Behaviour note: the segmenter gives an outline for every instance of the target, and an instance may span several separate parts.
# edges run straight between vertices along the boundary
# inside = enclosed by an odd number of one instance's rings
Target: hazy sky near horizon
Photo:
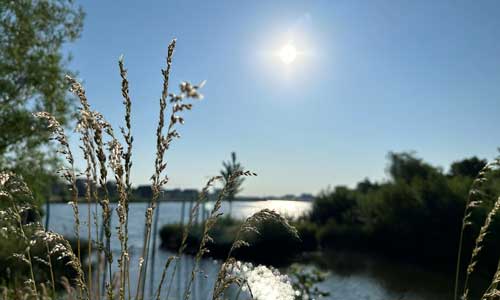
[[[219,172],[221,165],[235,151],[243,165],[260,176],[246,180],[243,195],[265,195],[309,192],[315,193],[330,185],[352,185],[366,177],[377,181],[385,178],[386,156],[389,151],[416,151],[419,157],[445,168],[453,161],[474,155],[489,159],[495,157],[500,140],[500,1],[221,1],[79,1],[86,13],[82,38],[66,47],[74,55],[70,67],[78,71],[87,91],[89,102],[116,126],[121,126],[123,113],[117,59],[123,53],[129,73],[134,142],[134,164],[132,177],[135,184],[147,183],[153,171],[155,147],[155,132],[162,81],[160,69],[164,67],[167,45],[171,38],[177,38],[171,81],[172,92],[178,91],[177,83],[184,80],[196,82],[206,79],[205,99],[196,103],[193,111],[184,114],[186,122],[179,130],[182,136],[167,153],[169,181],[167,188],[201,188],[208,177]],[[298,59],[286,66],[273,52],[291,42],[299,52]]]

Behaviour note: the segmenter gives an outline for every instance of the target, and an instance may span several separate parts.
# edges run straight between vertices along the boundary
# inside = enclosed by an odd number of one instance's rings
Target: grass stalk
[[[166,168],[166,164],[163,163],[163,156],[171,140],[167,134],[166,139],[163,134],[165,111],[167,103],[169,79],[175,45],[175,39],[168,45],[167,66],[165,70],[162,70],[163,78],[163,87],[160,102],[159,119],[156,134],[157,139],[156,146],[155,172],[151,178],[152,182],[153,197],[150,202],[146,213],[145,230],[145,236],[143,244],[143,249],[139,271],[138,283],[135,300],[139,300],[143,298],[144,288],[143,278],[147,272],[149,249],[151,230],[151,226],[153,214],[162,184],[166,183],[167,179],[161,179],[162,172]],[[169,125],[169,132],[171,128]]]
[[[195,277],[199,263],[203,255],[207,252],[206,245],[208,241],[212,240],[209,234],[211,229],[214,227],[218,219],[222,214],[220,211],[223,201],[228,191],[232,186],[233,182],[241,176],[255,176],[256,174],[249,171],[238,171],[231,174],[221,190],[209,215],[209,216],[205,222],[202,236],[198,250],[195,256],[194,262],[190,277],[186,288],[184,294],[184,300],[189,300],[191,293],[191,287]],[[221,175],[214,178],[218,180],[222,179]]]
[[[494,161],[484,166],[473,181],[469,192],[464,212],[460,234],[457,256],[454,291],[454,299],[458,300],[460,275],[462,251],[463,251],[464,235],[465,230],[469,226],[473,208],[479,206],[482,202],[482,194],[481,190],[483,185],[487,180],[487,176],[490,171],[499,164],[500,160],[496,159]],[[468,288],[469,278],[473,271],[476,263],[475,259],[479,253],[481,248],[479,247],[486,233],[485,232],[489,226],[488,224],[486,227],[482,226],[481,231],[476,240],[476,245],[468,265],[461,299],[466,300],[468,297]]]
[[[124,97],[123,103],[125,107],[125,129],[121,127],[121,131],[127,146],[125,153],[123,154],[125,174],[126,198],[129,199],[131,190],[131,182],[130,178],[132,165],[131,156],[132,158],[132,153],[133,139],[131,127],[131,110],[132,102],[129,93],[129,83],[127,77],[127,71],[124,66],[123,55],[119,60],[119,65],[120,75],[122,79],[121,88],[123,99]],[[123,244],[125,251],[125,262],[123,272],[124,280],[122,284],[127,286],[128,295],[128,299],[130,299],[130,281],[129,266],[130,262],[128,257],[128,227],[129,201],[127,200],[124,207],[125,211],[124,238]]]

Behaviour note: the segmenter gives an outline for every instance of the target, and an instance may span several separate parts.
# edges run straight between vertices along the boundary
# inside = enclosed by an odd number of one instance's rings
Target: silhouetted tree
[[[232,151],[231,156],[231,160],[223,162],[223,168],[220,172],[224,179],[224,183],[229,185],[226,194],[226,199],[229,203],[230,208],[229,209],[229,216],[232,212],[232,201],[235,200],[236,195],[243,189],[241,187],[244,180],[241,176],[229,182],[229,177],[236,172],[244,170],[242,166],[238,161],[237,163],[236,153]]]
[[[426,163],[421,160],[423,159],[416,158],[414,153],[408,153],[406,152],[398,153],[391,152],[388,154],[389,162],[388,172],[394,181],[402,180],[408,183],[412,181],[414,178],[419,177],[425,179],[432,175],[432,174],[436,173],[437,169]]]
[[[379,187],[379,184],[371,182],[368,178],[365,178],[365,179],[357,184],[356,189],[358,191],[364,194],[376,189]]]
[[[354,247],[358,249],[375,250],[428,264],[443,264],[455,268],[456,258],[449,254],[456,252],[465,206],[473,178],[486,162],[475,157],[454,162],[450,167],[449,173],[445,174],[442,168],[433,166],[419,158],[413,153],[388,153],[389,164],[387,170],[392,180],[381,183],[373,183],[366,179],[358,184],[355,190],[340,186],[322,193],[314,201],[310,218],[318,227],[317,236],[319,244],[324,247]],[[474,243],[473,233],[478,232],[488,212],[494,204],[500,192],[500,171],[488,172],[488,180],[481,185],[481,199],[471,212],[470,224],[464,237],[464,249],[470,252]],[[492,234],[488,235],[486,243],[494,245],[489,252],[484,253],[484,262],[488,270],[494,272],[498,261],[497,254],[500,248],[500,219],[496,218],[490,230]]]
[[[450,176],[465,176],[475,178],[479,172],[488,162],[484,159],[480,159],[475,156],[473,157],[454,162],[451,165],[449,173]]]
[[[322,224],[326,223],[329,219],[333,219],[339,224],[347,223],[352,221],[354,215],[352,210],[357,206],[357,202],[355,192],[344,186],[337,186],[333,192],[327,191],[321,192],[314,202],[311,214],[311,219],[316,222]]]

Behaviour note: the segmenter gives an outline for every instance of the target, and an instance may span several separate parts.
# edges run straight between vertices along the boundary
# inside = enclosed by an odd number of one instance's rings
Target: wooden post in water
[[[189,205],[189,212],[191,215],[192,208],[193,210],[193,202],[194,201],[190,200]],[[196,221],[195,219],[194,221]]]
[[[49,229],[50,212],[50,203],[49,196],[46,200],[46,208],[45,225],[45,230],[48,231]]]
[[[186,203],[185,199],[180,200],[182,201],[181,208],[181,213],[180,220],[181,228],[185,227],[184,226],[185,212],[185,201]]]
[[[157,202],[157,205],[154,216],[153,233],[152,240],[153,238],[153,243],[151,251],[151,255],[150,276],[151,280],[149,282],[149,295],[152,300],[153,296],[153,292],[154,293],[153,289],[155,285],[155,264],[156,250],[157,233],[159,216],[160,206],[161,202],[165,200],[165,192],[161,191],[160,197],[160,201]],[[144,278],[146,277],[145,275]]]

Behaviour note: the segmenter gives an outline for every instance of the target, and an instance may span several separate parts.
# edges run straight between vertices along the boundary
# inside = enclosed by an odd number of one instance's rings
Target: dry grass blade
[[[500,161],[498,158],[490,163],[485,165],[474,180],[470,189],[465,209],[460,236],[457,258],[455,281],[455,300],[458,296],[458,286],[461,263],[461,257],[462,253],[464,232],[467,226],[471,225],[470,220],[474,208],[482,204],[482,188],[488,179],[488,174],[500,165]],[[498,200],[497,200],[493,208],[489,213],[476,239],[476,243],[467,268],[463,291],[462,298],[463,300],[467,300],[469,295],[469,279],[474,270],[477,263],[477,258],[481,250],[483,241],[487,233],[493,217],[497,214],[500,204]]]
[[[163,87],[160,102],[159,119],[156,134],[157,139],[156,148],[155,171],[151,178],[152,197],[146,212],[145,231],[145,236],[143,246],[143,251],[141,259],[144,262],[140,265],[138,287],[136,294],[136,299],[143,299],[145,283],[144,282],[147,270],[149,258],[149,252],[151,240],[151,229],[153,214],[156,208],[158,199],[162,188],[168,181],[168,177],[164,173],[167,165],[164,161],[164,157],[166,152],[170,147],[172,141],[180,136],[174,128],[176,124],[184,124],[184,119],[178,113],[192,108],[192,104],[186,104],[182,102],[188,98],[201,100],[202,96],[197,90],[203,85],[194,85],[185,82],[181,83],[180,87],[181,93],[178,95],[168,93],[170,71],[176,42],[175,38],[170,44],[168,48],[167,63],[167,68],[162,70],[163,78]],[[170,97],[170,102],[172,103],[172,107],[168,126],[164,134],[165,120],[165,112],[167,105],[167,97]]]
[[[76,184],[76,176],[73,155],[63,128],[57,120],[50,114],[46,112],[41,112],[33,114],[36,117],[44,119],[48,122],[48,128],[52,131],[53,137],[60,145],[58,152],[64,155],[70,166],[69,168],[63,168],[58,172],[68,183],[71,187],[72,200],[70,203],[73,209],[75,226],[74,230],[77,243],[77,252],[78,260],[81,260],[80,233],[80,225],[78,201],[78,190]],[[79,291],[79,295],[83,300],[83,289],[87,286],[81,285]],[[79,90],[77,93],[84,98],[86,97]]]
[[[132,153],[133,139],[131,127],[131,109],[132,103],[129,94],[129,83],[127,77],[127,71],[124,66],[123,55],[119,60],[120,75],[122,79],[121,89],[124,100],[123,103],[125,107],[125,129],[121,127],[121,131],[126,143],[127,147],[126,151],[123,154],[125,173],[125,181],[127,196],[129,198],[132,186],[130,177],[131,173],[132,163],[131,156],[132,158]],[[127,200],[124,208],[126,217],[124,228],[124,247],[127,252],[125,256],[124,275],[128,289],[128,298],[131,294],[130,289],[129,262],[128,257],[128,219],[129,207]]]
[[[96,191],[97,171],[97,165],[95,153],[95,148],[93,140],[92,123],[93,121],[91,112],[88,111],[89,107],[85,97],[81,102],[82,106],[80,109],[79,119],[77,125],[77,130],[80,134],[80,139],[82,143],[81,149],[83,153],[84,159],[86,162],[85,174],[86,182],[85,197],[87,204],[87,229],[88,233],[87,238],[89,242],[87,251],[89,257],[92,257],[92,237],[92,230],[91,226],[92,222],[91,217],[91,205],[94,199],[97,201]],[[87,277],[89,295],[89,299],[92,299],[93,284],[92,273],[92,264],[88,264]],[[97,229],[97,220],[94,220]]]
[[[188,236],[194,224],[194,220],[197,219],[200,207],[203,203],[208,197],[209,190],[213,185],[217,181],[222,180],[222,176],[214,176],[209,179],[199,195],[197,200],[195,204],[192,208],[190,212],[188,222],[184,228],[182,236],[181,243],[178,250],[177,256],[180,258],[184,251],[187,246],[187,242]],[[167,292],[166,298],[168,299],[169,297],[174,276],[176,274],[179,263],[179,260],[177,260],[174,267],[170,283],[168,287]]]
[[[236,235],[235,240],[232,244],[226,260],[222,265],[219,271],[213,290],[213,300],[217,300],[220,299],[225,290],[231,285],[235,283],[237,284],[241,284],[241,280],[230,275],[232,269],[227,267],[234,265],[235,261],[232,255],[233,251],[241,247],[247,246],[250,244],[242,238],[243,234],[252,232],[259,233],[258,229],[258,225],[266,221],[272,221],[280,223],[291,235],[298,239],[300,238],[295,227],[291,226],[286,219],[276,212],[268,209],[263,209],[254,214],[246,219],[242,224]]]
[[[80,120],[86,120],[86,122],[81,122],[79,126],[88,126],[87,130],[92,130],[95,147],[95,155],[99,164],[99,171],[100,175],[99,180],[99,184],[104,191],[104,199],[98,201],[102,208],[103,229],[106,239],[106,247],[104,252],[106,259],[107,271],[109,275],[107,282],[102,284],[107,287],[107,292],[108,298],[112,298],[111,284],[112,280],[111,268],[113,260],[110,243],[111,243],[111,217],[112,213],[109,204],[109,193],[107,189],[107,178],[106,155],[104,149],[104,141],[103,134],[104,132],[113,137],[114,137],[113,131],[110,125],[100,113],[92,111],[88,102],[84,88],[78,81],[68,76],[65,77],[70,84],[70,91],[74,93],[78,98],[81,104],[80,115]]]
[[[119,299],[121,300],[125,299],[125,285],[127,281],[125,277],[126,273],[126,268],[128,253],[128,248],[126,243],[126,239],[125,225],[128,219],[128,214],[126,210],[128,206],[128,195],[126,185],[123,179],[124,173],[124,169],[122,165],[123,149],[122,145],[115,139],[108,143],[109,159],[109,165],[113,172],[117,188],[119,198],[116,210],[118,217],[119,224],[117,228],[118,232],[118,239],[120,243],[120,257],[118,258],[119,278]]]
[[[488,288],[487,288],[485,292],[481,298],[481,300],[490,300],[499,299],[500,295],[499,285],[500,281],[500,258],[497,267],[497,269]]]
[[[179,258],[175,256],[170,256],[167,260],[163,269],[159,284],[157,289],[156,296],[156,300],[160,300],[161,292],[162,288],[166,275],[166,273],[172,261],[172,260],[177,259]],[[168,295],[167,298],[168,300]],[[173,275],[172,276],[173,278]]]
[[[155,172],[151,178],[153,195],[145,215],[145,234],[141,259],[142,263],[140,264],[139,271],[138,285],[136,292],[136,299],[142,299],[143,297],[145,284],[144,280],[147,270],[152,220],[153,214],[160,192],[161,186],[166,183],[167,179],[160,179],[166,166],[163,162],[164,155],[170,141],[170,140],[167,141],[163,134],[163,130],[165,121],[165,111],[167,103],[169,78],[176,41],[174,40],[168,45],[167,66],[165,70],[162,70],[163,78],[163,87],[160,102],[159,119],[156,134],[157,139],[156,146]]]
[[[209,215],[204,224],[203,232],[198,250],[196,255],[195,260],[187,286],[185,290],[184,297],[185,300],[189,300],[191,293],[191,286],[195,278],[195,277],[199,263],[202,257],[208,250],[206,247],[207,242],[214,240],[209,235],[210,230],[214,227],[218,219],[222,214],[220,211],[222,202],[226,196],[228,189],[232,186],[233,182],[241,176],[256,176],[257,174],[250,171],[239,171],[233,173],[225,183],[224,186],[220,192]],[[223,178],[220,176],[215,177],[219,180]]]

